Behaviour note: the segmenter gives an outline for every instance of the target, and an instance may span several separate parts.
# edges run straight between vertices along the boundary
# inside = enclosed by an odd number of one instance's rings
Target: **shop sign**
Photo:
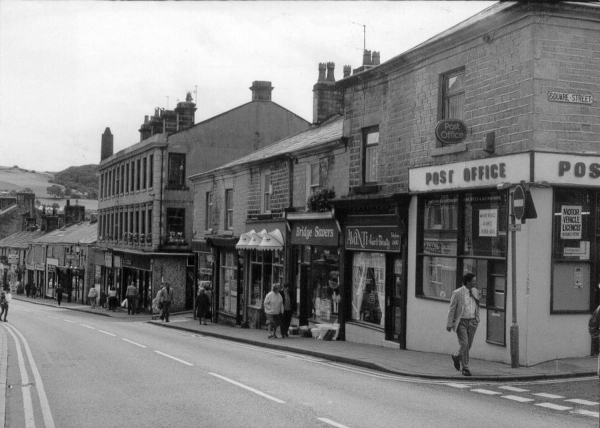
[[[122,267],[121,262],[121,257],[116,255],[115,255],[113,260],[115,269],[116,268],[120,268]]]
[[[423,245],[423,252],[430,255],[449,256],[455,256],[457,247],[456,240],[450,241],[442,241],[438,239],[433,240],[429,240],[425,239]]]
[[[561,239],[582,239],[582,206],[568,205],[563,205],[561,208]]]
[[[457,119],[445,119],[439,121],[436,125],[435,130],[435,134],[438,140],[445,144],[457,144],[461,143],[466,139],[467,133],[467,128],[466,124],[462,121]]]
[[[339,234],[335,223],[331,221],[309,222],[300,221],[294,223],[291,232],[291,243],[297,245],[310,245],[337,246],[339,243]]]
[[[506,182],[530,181],[530,153],[522,153],[517,155],[482,159],[457,163],[409,169],[409,191],[437,191],[453,189],[496,186]]]
[[[19,258],[18,254],[9,254],[8,257],[8,263],[11,264],[18,264]]]
[[[400,252],[400,247],[401,235],[398,227],[394,226],[348,226],[346,229],[345,248],[349,250],[373,251],[382,252]]]
[[[556,92],[550,91],[548,94],[548,100],[552,102],[577,103],[575,104],[592,104],[593,102],[592,95],[579,94],[569,93]]]
[[[39,270],[43,271],[45,268],[44,264],[42,263],[36,263],[35,265],[35,269],[38,270]]]
[[[105,266],[109,268],[112,268],[113,264],[112,263],[112,253],[108,252],[104,254],[104,258]]]
[[[51,273],[56,272],[56,266],[54,265],[48,265],[48,272]]]
[[[120,260],[122,261],[122,266],[125,267],[131,267],[132,265],[132,260],[124,257]]]
[[[494,237],[498,236],[498,230],[497,226],[498,216],[498,209],[480,209],[479,212],[479,237]]]
[[[562,154],[545,153],[535,153],[535,162],[534,181],[547,181],[548,183],[581,185],[590,186],[596,186],[600,185],[600,155],[589,156]]]

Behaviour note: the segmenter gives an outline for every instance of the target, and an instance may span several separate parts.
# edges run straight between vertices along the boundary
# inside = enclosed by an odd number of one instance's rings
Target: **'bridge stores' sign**
[[[401,239],[400,229],[395,226],[346,226],[345,243],[345,249],[350,250],[388,252],[399,252]]]

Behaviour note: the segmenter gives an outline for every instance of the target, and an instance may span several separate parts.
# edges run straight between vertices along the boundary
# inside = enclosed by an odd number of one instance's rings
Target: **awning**
[[[283,235],[279,229],[276,229],[264,235],[262,241],[259,245],[258,250],[283,250],[284,240]]]
[[[236,249],[244,250],[245,249],[250,250],[254,249],[262,251],[263,250],[283,250],[284,238],[280,229],[275,229],[268,233],[264,228],[261,232],[255,232],[254,230],[241,234],[238,242],[236,245]]]

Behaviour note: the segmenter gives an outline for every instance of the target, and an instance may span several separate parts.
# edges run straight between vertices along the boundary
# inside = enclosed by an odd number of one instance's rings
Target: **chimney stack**
[[[368,65],[372,65],[371,55],[371,51],[369,50],[364,50],[363,55],[363,60],[362,65],[364,66]]]
[[[345,78],[350,76],[351,74],[351,66],[349,65],[345,65],[343,69],[343,77]]]
[[[333,114],[341,114],[343,110],[343,92],[336,84],[334,74],[335,65],[332,61],[327,63],[319,63],[318,69],[319,73],[318,81],[313,87],[313,123],[317,124],[322,122]],[[327,75],[325,79],[325,69],[327,69]]]
[[[273,88],[270,81],[254,81],[249,89],[252,91],[252,101],[271,101],[271,95]]]
[[[101,140],[101,161],[113,155],[114,145],[113,136],[111,132],[109,127],[107,127],[102,135]]]
[[[380,52],[373,51],[372,56],[372,65],[376,66],[379,65],[380,65]]]

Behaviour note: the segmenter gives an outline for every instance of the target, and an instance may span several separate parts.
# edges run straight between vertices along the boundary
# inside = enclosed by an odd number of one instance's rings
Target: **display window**
[[[386,272],[386,257],[384,253],[358,252],[354,252],[352,258],[352,308],[351,319],[357,321],[361,321],[377,325],[383,327],[385,323],[385,294]]]
[[[250,306],[260,308],[264,299],[274,283],[283,284],[284,278],[284,269],[283,265],[284,261],[283,255],[283,251],[279,250],[271,251],[258,251],[254,250],[249,253],[250,259]]]
[[[421,197],[419,205],[420,213],[418,263],[421,280],[417,282],[417,296],[449,301],[453,291],[462,285],[462,276],[468,272],[475,273],[482,298],[479,305],[501,309],[505,308],[508,211],[508,195],[506,191],[489,190],[476,192],[467,192],[459,194],[445,194]]]
[[[233,314],[237,314],[238,282],[238,273],[237,252],[222,252],[220,262],[221,270],[219,292],[220,300],[218,309],[227,313]]]
[[[339,279],[339,255],[337,249],[326,247],[317,246],[312,247],[311,282],[311,286],[308,290],[310,294],[310,301],[312,305],[312,317],[316,322],[327,323],[335,322],[338,316],[341,297],[340,298]]]

